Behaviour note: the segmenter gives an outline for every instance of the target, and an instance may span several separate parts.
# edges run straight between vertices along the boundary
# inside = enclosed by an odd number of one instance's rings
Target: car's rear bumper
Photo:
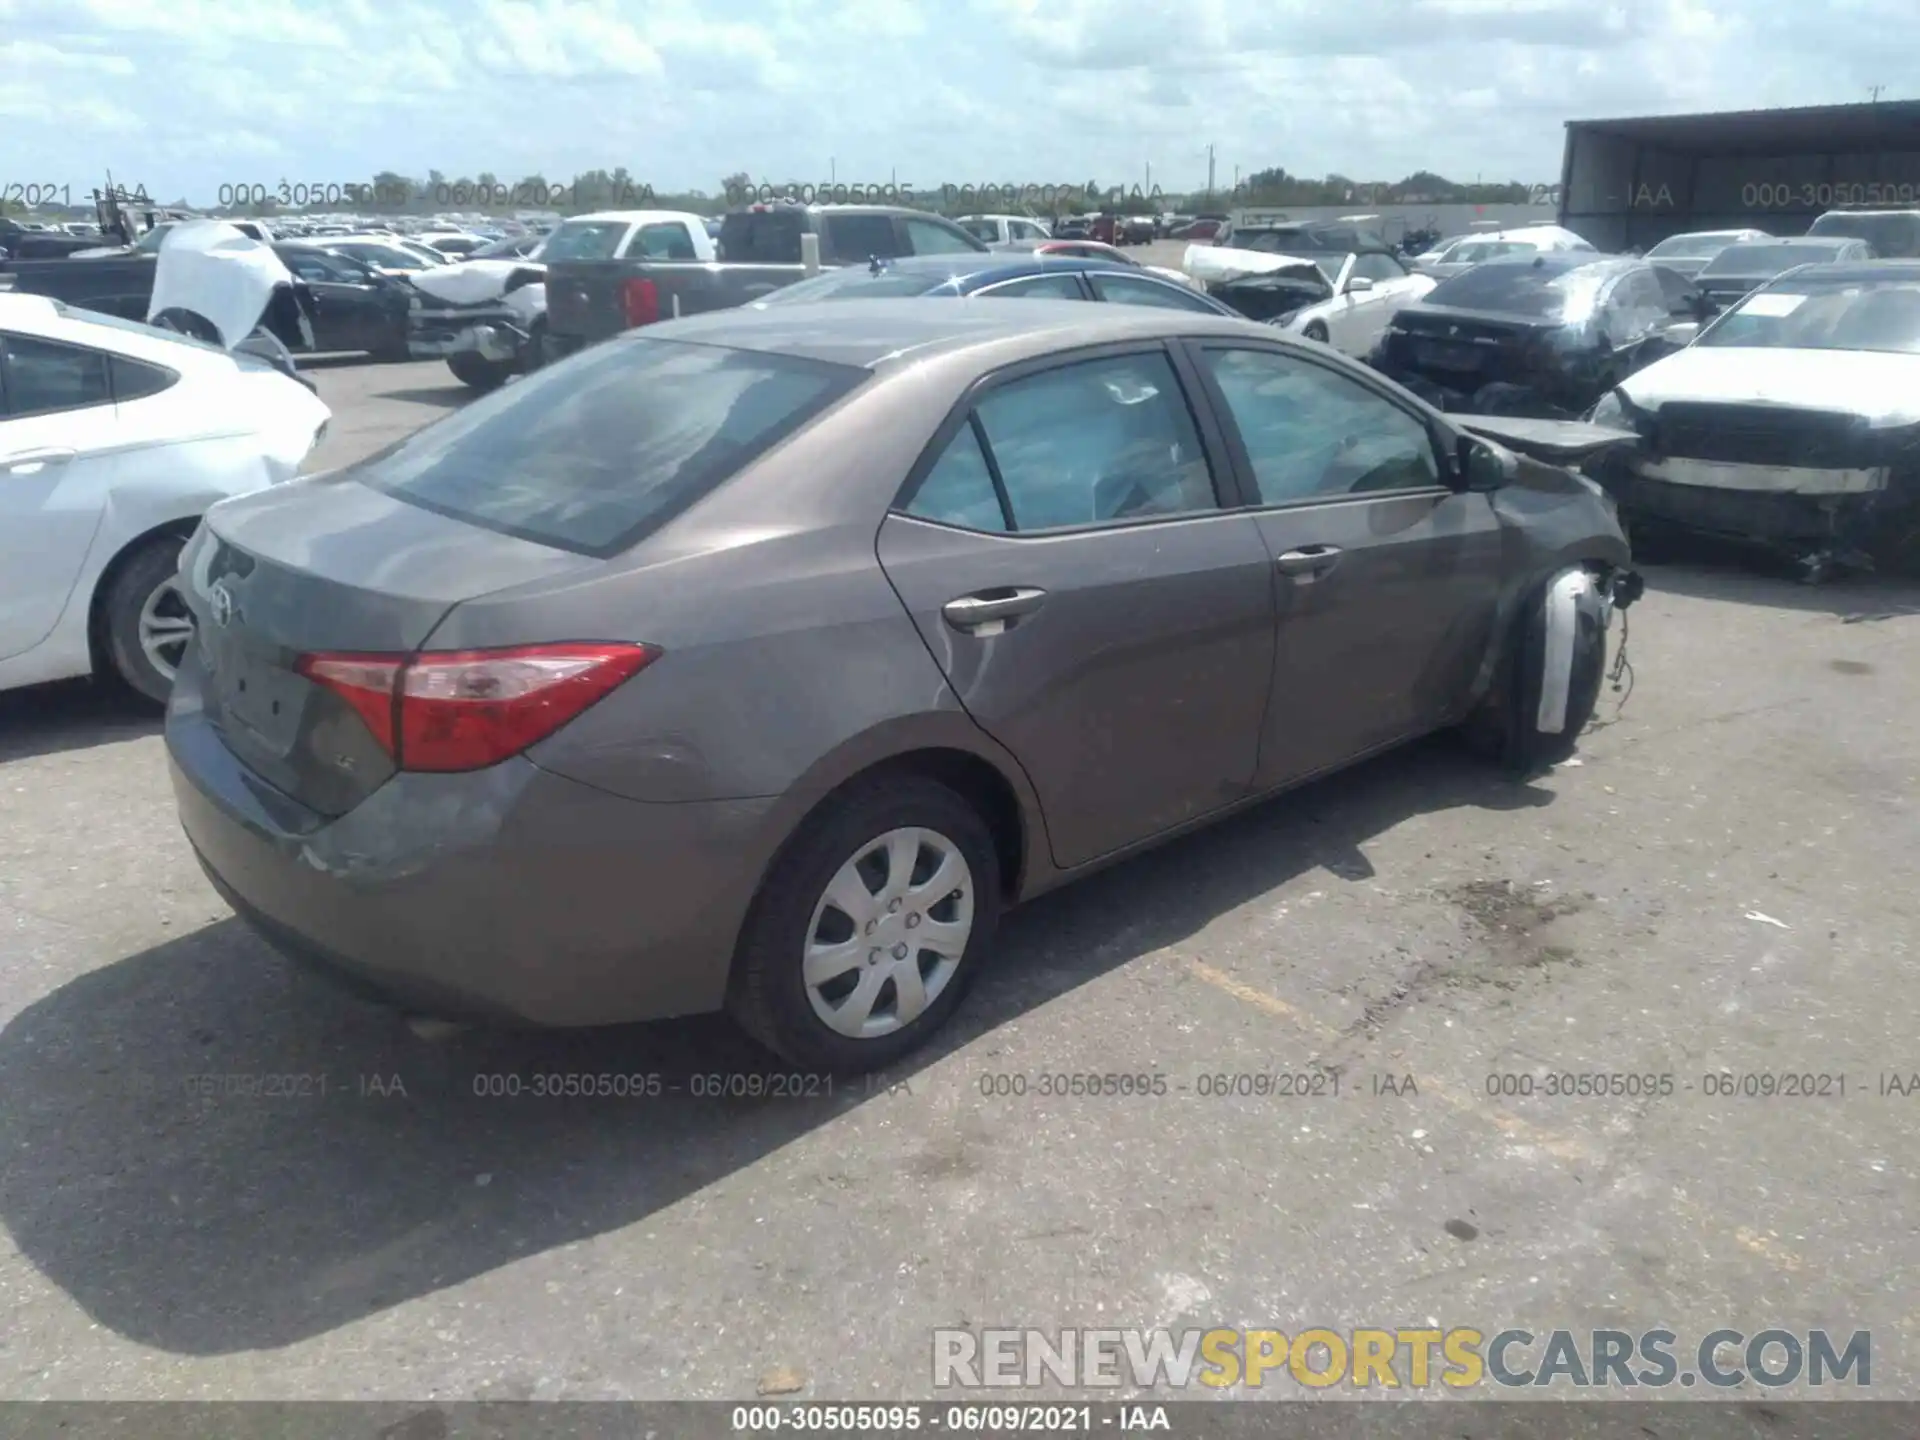
[[[553,1027],[627,1022],[714,1010],[722,1004],[735,936],[766,857],[765,823],[772,800],[651,805],[622,798],[545,771],[521,757],[469,775],[398,774],[347,815],[328,820],[264,783],[235,757],[192,696],[170,708],[166,730],[172,781],[185,834],[219,892],[279,950],[406,1008],[440,1016],[497,1018]]]

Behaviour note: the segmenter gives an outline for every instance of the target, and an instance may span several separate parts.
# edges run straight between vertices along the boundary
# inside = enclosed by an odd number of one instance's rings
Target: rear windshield
[[[818,415],[867,378],[865,370],[782,356],[638,337],[601,344],[492,393],[369,460],[354,476],[363,483],[441,514],[558,548],[603,557],[622,551]]]
[[[1601,277],[1594,266],[1566,268],[1550,265],[1497,261],[1483,264],[1441,282],[1425,297],[1428,304],[1540,319],[1572,318],[1590,308]]]
[[[603,260],[614,258],[629,228],[627,221],[611,221],[567,221],[558,226],[548,239],[543,257],[546,262]]]
[[[758,303],[765,305],[804,303],[821,300],[866,299],[923,295],[949,282],[954,276],[945,270],[901,272],[885,269],[876,275],[864,264],[823,271],[818,275],[777,289]]]
[[[1834,247],[1821,245],[1733,245],[1722,251],[1701,272],[1701,278],[1705,279],[1726,275],[1745,276],[1777,274],[1800,264],[1833,262],[1836,258]]]
[[[1455,246],[1446,256],[1447,263],[1476,264],[1498,257],[1536,252],[1539,248],[1530,242],[1510,241],[1468,241]]]
[[[736,212],[724,217],[718,242],[724,261],[763,264],[797,264],[802,260],[800,239],[804,218],[797,209],[782,208],[763,211]]]
[[[1706,258],[1714,256],[1733,242],[1730,237],[1700,234],[1674,236],[1660,242],[1647,252],[1647,258]]]
[[[1301,254],[1330,248],[1308,231],[1259,230],[1236,230],[1231,237],[1232,248],[1266,253],[1287,254]]]
[[[1832,213],[1817,218],[1807,232],[1811,235],[1856,238],[1866,241],[1881,257],[1903,257],[1920,256],[1920,216],[1908,214],[1888,214],[1884,215]]]

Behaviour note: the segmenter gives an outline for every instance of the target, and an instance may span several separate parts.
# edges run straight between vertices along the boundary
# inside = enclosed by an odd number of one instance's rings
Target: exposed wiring
[[[1635,676],[1627,654],[1629,634],[1630,617],[1627,611],[1621,609],[1622,635],[1615,661],[1608,677],[1611,688],[1620,696],[1614,710],[1614,718],[1618,718],[1632,692]]]

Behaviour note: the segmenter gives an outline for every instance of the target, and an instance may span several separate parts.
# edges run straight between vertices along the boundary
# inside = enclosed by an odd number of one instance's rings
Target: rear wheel
[[[114,675],[143,699],[164,706],[194,629],[193,617],[177,584],[178,561],[184,542],[179,536],[161,536],[147,542],[120,565],[103,597],[101,622],[106,655]]]
[[[1330,337],[1326,326],[1321,321],[1313,321],[1304,327],[1302,333],[1305,338],[1322,343],[1328,343]]]
[[[449,356],[447,362],[454,377],[470,388],[483,393],[499,387],[515,372],[514,362],[489,360],[475,351],[464,351]]]
[[[1000,880],[992,839],[979,813],[958,794],[931,780],[909,777],[874,783],[843,795],[809,820],[775,864],[753,906],[736,955],[729,1008],[747,1032],[795,1065],[856,1074],[880,1067],[918,1046],[953,1013],[990,943],[1000,910]]]

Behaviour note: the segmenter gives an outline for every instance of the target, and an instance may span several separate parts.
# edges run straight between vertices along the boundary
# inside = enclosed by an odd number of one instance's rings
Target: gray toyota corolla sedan
[[[724,1009],[796,1064],[853,1071],[887,1062],[942,1024],[984,959],[1003,908],[1224,812],[1428,731],[1461,724],[1522,769],[1565,755],[1595,704],[1611,611],[1638,593],[1621,533],[1599,489],[1556,463],[1628,437],[1571,423],[1445,418],[1365,368],[1262,325],[1165,309],[1046,301],[1000,306],[889,300],[706,314],[618,337],[489,395],[362,463],[214,506],[182,558],[183,583],[199,627],[171,701],[166,734],[183,827],[216,887],[274,945],[419,1014],[580,1026]]]

